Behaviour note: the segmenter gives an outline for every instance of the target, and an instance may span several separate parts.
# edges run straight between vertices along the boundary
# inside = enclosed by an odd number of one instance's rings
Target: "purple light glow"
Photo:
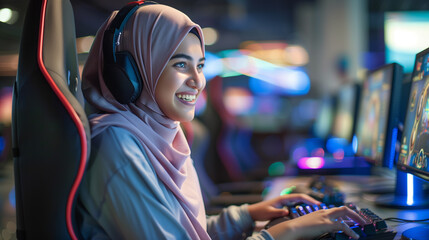
[[[304,147],[300,147],[296,148],[293,152],[292,157],[294,161],[297,161],[305,156],[308,156],[308,150]]]
[[[319,157],[305,157],[298,160],[297,165],[300,169],[319,169],[323,167],[325,163],[325,161],[323,158]]]

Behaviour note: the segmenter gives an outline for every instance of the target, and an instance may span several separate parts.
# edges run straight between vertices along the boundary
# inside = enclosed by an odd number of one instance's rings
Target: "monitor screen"
[[[356,155],[364,157],[370,162],[378,166],[392,167],[395,150],[395,146],[397,138],[397,128],[399,115],[399,111],[402,77],[403,69],[401,65],[393,63],[369,72],[365,80],[362,85],[362,90],[357,121],[356,135],[357,143],[357,148]]]
[[[429,181],[428,153],[429,155],[429,72],[429,48],[417,54],[415,61],[413,73],[411,77],[412,82],[406,117],[401,144],[401,148],[398,160],[398,168],[405,171],[410,172]]]
[[[353,136],[355,123],[355,118],[357,111],[357,107],[359,91],[359,84],[349,84],[344,86],[338,91],[337,98],[337,103],[333,123],[331,136],[345,139],[349,142],[351,142]]]

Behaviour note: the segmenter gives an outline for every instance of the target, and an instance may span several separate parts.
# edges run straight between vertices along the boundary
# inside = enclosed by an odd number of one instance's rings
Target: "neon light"
[[[16,208],[15,189],[13,186],[11,190],[9,193],[8,197],[9,203],[14,209]]]
[[[217,76],[223,73],[224,69],[223,63],[222,61],[216,54],[206,51],[205,53],[205,57],[206,59],[204,68],[203,72],[205,76],[207,81],[209,81],[216,76]]]
[[[286,188],[281,191],[280,196],[289,194],[293,192],[293,191],[296,187],[297,186],[292,186],[287,188]]]
[[[390,158],[388,160],[388,166],[390,169],[393,168],[393,164],[394,160],[396,143],[397,140],[398,130],[397,128],[394,128],[392,131],[391,145],[390,154]]]
[[[269,176],[277,176],[284,175],[285,171],[285,165],[281,162],[275,162],[269,166],[268,171]]]
[[[324,159],[320,157],[305,157],[298,160],[297,165],[300,169],[319,169],[323,167],[325,163]]]
[[[76,240],[78,239],[74,230],[72,222],[72,211],[73,203],[77,193],[78,187],[83,177],[86,165],[88,149],[87,139],[85,130],[79,116],[67,99],[56,84],[52,77],[48,72],[45,66],[43,57],[43,53],[45,29],[45,21],[47,5],[47,0],[42,1],[42,7],[40,16],[39,33],[38,39],[37,60],[39,68],[41,72],[44,76],[46,80],[65,108],[75,124],[79,134],[81,150],[80,160],[77,175],[76,175],[67,200],[66,211],[66,225],[71,239]]]
[[[230,50],[226,50],[218,53],[222,60],[224,67],[221,77],[237,76],[239,74],[248,76],[270,84],[274,86],[276,90],[284,94],[297,95],[303,95],[309,92],[311,83],[308,75],[303,67],[298,67],[282,66],[271,63],[248,55],[248,51]],[[253,88],[257,90],[259,88]]]
[[[1,155],[4,149],[6,144],[5,141],[5,140],[3,136],[0,136],[0,153]]]
[[[406,204],[410,206],[414,204],[414,190],[413,175],[407,173],[407,200]]]
[[[358,145],[358,139],[356,135],[354,135],[352,141],[353,154],[354,153],[358,152],[357,151]]]

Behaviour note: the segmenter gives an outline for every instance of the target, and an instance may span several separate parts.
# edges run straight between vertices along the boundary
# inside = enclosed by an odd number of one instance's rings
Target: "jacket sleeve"
[[[231,206],[222,210],[222,211],[219,215],[211,216],[207,217],[207,230],[210,236],[213,240],[222,239],[235,239],[258,240],[274,240],[269,233],[265,231],[257,232],[252,234],[254,227],[254,223],[247,209],[248,205],[246,204],[239,206]]]

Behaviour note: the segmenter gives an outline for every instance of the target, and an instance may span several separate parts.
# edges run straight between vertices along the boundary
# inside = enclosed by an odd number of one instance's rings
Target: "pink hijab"
[[[186,229],[192,239],[209,239],[206,229],[206,217],[198,179],[191,159],[189,146],[181,129],[178,122],[168,118],[163,114],[155,100],[155,89],[159,78],[164,68],[169,60],[188,33],[194,28],[201,39],[201,46],[204,53],[203,35],[200,27],[194,23],[183,13],[173,8],[159,4],[155,4],[140,7],[128,20],[122,34],[119,50],[128,50],[136,61],[143,80],[143,90],[136,102],[124,105],[115,100],[113,96],[106,86],[102,74],[103,62],[102,41],[104,33],[116,13],[112,14],[109,20],[104,23],[98,31],[83,71],[82,89],[87,101],[95,108],[106,113],[93,116],[91,120],[92,138],[111,125],[127,129],[137,137],[145,150],[149,160],[153,166],[157,175],[171,192],[175,195],[182,207],[180,222]]]

